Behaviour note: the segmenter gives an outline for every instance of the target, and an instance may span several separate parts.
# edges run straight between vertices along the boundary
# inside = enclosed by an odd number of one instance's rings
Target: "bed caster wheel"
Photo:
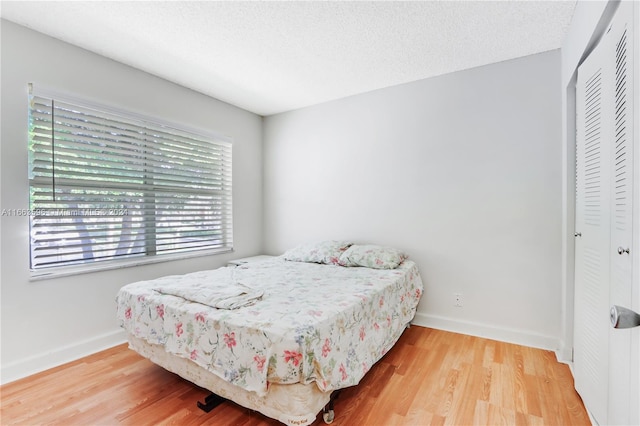
[[[334,410],[330,409],[330,410],[323,412],[323,419],[326,425],[327,424],[331,424],[333,421],[335,417],[335,415]]]

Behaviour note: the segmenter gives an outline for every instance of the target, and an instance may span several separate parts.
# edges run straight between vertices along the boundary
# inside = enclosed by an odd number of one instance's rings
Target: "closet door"
[[[634,117],[634,88],[633,61],[634,43],[632,20],[633,3],[629,2],[622,2],[613,21],[609,35],[612,45],[609,60],[616,65],[612,77],[614,82],[613,93],[614,108],[613,117],[613,136],[611,140],[612,160],[611,166],[612,182],[611,248],[610,255],[611,275],[610,304],[630,308],[634,308],[632,299],[633,293],[632,268],[633,250],[633,187],[634,175],[633,171]],[[640,362],[632,357],[632,338],[639,333],[640,329],[617,329],[609,328],[610,355],[609,366],[609,406],[608,423],[613,424],[631,424],[630,408],[638,404],[638,395],[633,399],[631,362]]]
[[[634,258],[638,259],[633,246],[634,240],[634,186],[638,178],[634,173],[634,151],[637,147],[637,137],[634,133],[637,94],[634,87],[637,83],[633,57],[635,53],[633,26],[633,2],[621,2],[608,30],[598,45],[578,69],[576,101],[576,245],[574,351],[574,371],[575,385],[586,406],[598,424],[630,424],[639,420],[633,410],[638,406],[640,383],[638,375],[640,328],[613,328],[609,320],[609,310],[614,305],[635,309],[634,294],[638,294],[640,283],[633,279]]]
[[[602,424],[606,424],[608,409],[609,324],[607,320],[609,315],[610,235],[610,176],[608,169],[611,154],[607,143],[607,137],[612,131],[610,112],[613,106],[608,78],[610,71],[607,66],[607,41],[606,36],[578,69],[576,92],[576,210],[574,356],[574,366],[575,386],[592,415]]]

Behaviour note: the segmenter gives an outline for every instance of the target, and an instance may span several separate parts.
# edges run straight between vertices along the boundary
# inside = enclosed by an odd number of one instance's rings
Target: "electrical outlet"
[[[463,305],[462,294],[460,293],[454,293],[454,306],[457,307],[462,307]]]

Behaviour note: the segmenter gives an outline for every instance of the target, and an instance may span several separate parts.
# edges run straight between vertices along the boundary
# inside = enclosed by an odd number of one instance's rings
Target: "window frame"
[[[193,258],[233,252],[233,208],[232,163],[233,139],[217,132],[170,121],[162,118],[150,116],[122,108],[82,98],[41,86],[34,87],[32,82],[29,86],[29,101],[28,110],[30,118],[32,108],[31,101],[32,97],[36,96],[70,104],[105,114],[122,117],[132,121],[145,123],[162,128],[195,135],[213,143],[218,147],[223,146],[228,150],[228,160],[226,164],[229,182],[225,187],[224,195],[228,202],[218,210],[228,218],[228,224],[222,226],[225,237],[223,246],[214,248],[185,248],[178,251],[162,253],[148,252],[148,244],[145,243],[144,252],[136,255],[127,255],[121,258],[108,258],[100,260],[75,261],[71,264],[65,264],[41,267],[32,267],[32,245],[34,241],[31,234],[32,214],[32,205],[31,194],[29,198],[29,261],[30,281],[106,270],[123,268],[183,259]],[[30,194],[35,185],[32,176],[32,169],[31,134],[27,138],[29,152],[28,169],[29,167],[28,185]],[[141,184],[137,189],[148,191],[148,187]],[[158,213],[156,212],[151,215],[155,224]],[[143,218],[142,227],[147,227],[147,218]],[[163,190],[154,188],[155,193]],[[27,128],[31,128],[30,120]],[[158,242],[154,238],[154,245]]]

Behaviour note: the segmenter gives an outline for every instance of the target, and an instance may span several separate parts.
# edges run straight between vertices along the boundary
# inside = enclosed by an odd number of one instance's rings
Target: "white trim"
[[[558,361],[562,363],[567,364],[573,369],[573,346],[568,346],[566,340],[561,340],[559,347],[556,351],[556,357]],[[573,370],[572,373],[573,375]]]
[[[75,266],[60,267],[38,270],[30,270],[30,275],[29,282],[38,281],[62,277],[82,274],[115,269],[119,269],[149,264],[166,262],[185,259],[228,253],[234,252],[233,248],[226,248],[222,249],[199,251],[192,251],[181,253],[146,256],[142,255],[138,258],[123,259],[110,261],[106,261],[92,262]]]
[[[46,370],[81,358],[126,342],[126,334],[123,330],[119,329],[114,331],[81,341],[49,351],[34,355],[30,357],[4,365],[2,365],[0,373],[0,384],[5,384]]]
[[[557,352],[560,345],[559,338],[531,333],[526,331],[476,323],[433,315],[417,313],[412,323],[415,325],[432,328],[484,338],[552,351]]]

